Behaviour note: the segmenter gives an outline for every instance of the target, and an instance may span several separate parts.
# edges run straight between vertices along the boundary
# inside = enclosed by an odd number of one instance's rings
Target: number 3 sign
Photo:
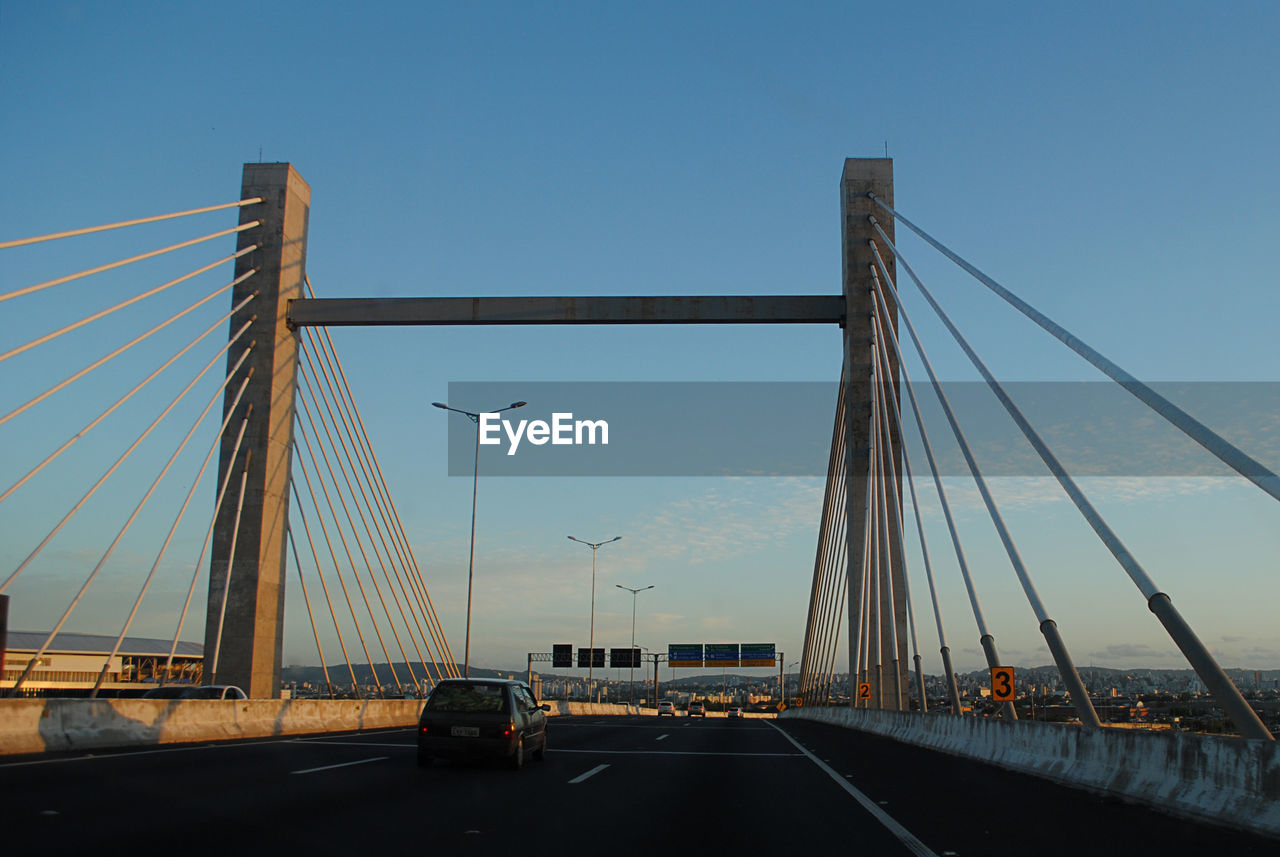
[[[992,694],[992,700],[999,702],[1011,702],[1015,701],[1014,678],[1015,672],[1013,667],[1002,666],[991,668]]]

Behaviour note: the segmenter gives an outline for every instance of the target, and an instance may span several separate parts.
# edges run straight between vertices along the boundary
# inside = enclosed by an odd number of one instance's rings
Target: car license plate
[[[466,726],[453,726],[451,729],[451,735],[455,737],[479,737],[479,728]]]

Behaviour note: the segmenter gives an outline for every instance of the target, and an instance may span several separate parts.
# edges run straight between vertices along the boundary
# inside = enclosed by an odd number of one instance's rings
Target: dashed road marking
[[[654,739],[658,741],[666,739],[669,735],[669,733],[665,733]]]
[[[611,766],[608,764],[600,764],[584,773],[568,781],[569,784],[576,784],[582,782],[596,774],[597,774]]]
[[[389,757],[374,757],[372,758],[359,760],[343,763],[294,771],[290,773],[294,774],[305,774],[368,763],[387,759]]]

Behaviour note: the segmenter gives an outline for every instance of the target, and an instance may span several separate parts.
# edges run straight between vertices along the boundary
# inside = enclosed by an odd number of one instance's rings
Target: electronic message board
[[[573,659],[572,644],[553,644],[553,668],[571,668],[573,665]]]
[[[640,655],[641,650],[638,648],[612,648],[610,651],[610,668],[637,668],[641,666]]]

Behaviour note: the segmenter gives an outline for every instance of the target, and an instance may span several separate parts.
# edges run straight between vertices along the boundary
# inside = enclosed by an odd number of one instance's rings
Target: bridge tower
[[[310,187],[289,163],[250,163],[243,166],[241,199],[261,197],[262,203],[241,207],[241,223],[261,220],[261,226],[239,233],[237,250],[256,244],[258,248],[236,260],[236,279],[256,268],[256,272],[233,289],[232,307],[256,292],[256,298],[230,318],[232,335],[252,319],[250,329],[239,341],[254,343],[251,355],[228,385],[224,403],[225,418],[246,371],[253,375],[222,439],[217,486],[227,485],[216,517],[212,545],[205,639],[205,681],[239,685],[252,697],[275,697],[279,691],[284,613],[285,549],[299,338],[285,323],[289,300],[303,297],[310,196]],[[228,372],[244,353],[239,344],[228,353]],[[238,454],[232,460],[240,425],[249,416]]]
[[[858,666],[857,653],[862,593],[862,559],[868,539],[867,519],[873,389],[871,379],[874,352],[872,252],[869,245],[876,235],[869,221],[876,204],[866,195],[871,193],[893,206],[893,161],[888,158],[848,158],[841,179],[842,286],[846,304],[846,319],[843,338],[846,379],[844,390],[845,425],[847,598],[851,704]],[[895,550],[887,564],[881,550],[881,568],[871,570],[880,579],[880,603],[869,610],[871,635],[878,635],[880,658],[878,671],[873,664],[868,678],[872,686],[871,707],[908,710],[908,639],[903,561]],[[889,452],[901,480],[901,439],[890,421],[892,443]],[[886,284],[884,288],[887,314],[896,333],[898,312],[893,292]],[[899,387],[897,358],[890,349],[890,376],[896,396]],[[887,270],[896,284],[895,255],[882,253]],[[894,236],[893,218],[885,218],[880,225],[892,240]]]

